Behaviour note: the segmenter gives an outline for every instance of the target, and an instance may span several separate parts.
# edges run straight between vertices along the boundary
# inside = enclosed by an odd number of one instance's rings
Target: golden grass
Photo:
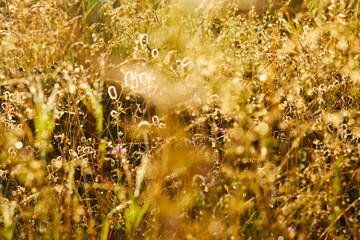
[[[360,141],[359,110],[360,50],[358,1],[296,1],[272,2],[249,9],[241,7],[238,1],[193,1],[127,0],[119,1],[14,0],[0,2],[0,105],[0,177],[0,238],[9,239],[306,239],[359,239],[359,145]]]

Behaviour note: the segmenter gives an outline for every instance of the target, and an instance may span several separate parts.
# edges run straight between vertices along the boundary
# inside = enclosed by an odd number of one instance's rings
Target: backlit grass
[[[26,0],[1,1],[0,6],[0,223],[0,239],[298,239],[359,239],[360,175],[359,168],[360,118],[360,74],[359,1],[326,0],[302,1],[254,1],[251,9],[251,1],[219,0],[174,0],[170,1],[150,0]]]

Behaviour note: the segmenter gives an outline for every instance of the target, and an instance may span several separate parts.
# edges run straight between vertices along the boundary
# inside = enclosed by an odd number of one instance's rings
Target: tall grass
[[[360,135],[359,115],[360,51],[358,1],[274,1],[249,10],[243,9],[238,1],[232,1],[86,0],[13,0],[0,2],[0,131],[0,239],[303,239],[359,239],[360,233],[358,226],[360,195],[359,151]]]

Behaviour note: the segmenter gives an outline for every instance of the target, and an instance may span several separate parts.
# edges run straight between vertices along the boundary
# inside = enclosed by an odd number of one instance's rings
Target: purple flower
[[[219,131],[223,134],[221,135],[226,135],[226,133],[224,129],[223,128],[219,128]]]
[[[137,228],[136,233],[135,231],[135,236],[142,238],[144,238],[144,234],[141,228]]]
[[[125,147],[124,148],[122,144],[118,144],[117,146],[112,149],[109,153],[113,155],[114,156],[116,156],[127,152],[127,149]]]

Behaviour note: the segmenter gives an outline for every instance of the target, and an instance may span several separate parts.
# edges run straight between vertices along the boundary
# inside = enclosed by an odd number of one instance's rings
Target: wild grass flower
[[[152,119],[152,123],[154,126],[158,126],[160,122],[159,118],[157,117],[159,116],[153,116]]]
[[[148,35],[146,34],[142,34],[140,37],[140,42],[142,46],[147,46],[148,44]]]
[[[115,87],[114,86],[110,86],[108,89],[108,93],[111,99],[115,100],[116,98],[117,100],[117,92]]]
[[[159,54],[159,53],[158,49],[154,48],[151,52],[153,58],[157,58]]]

